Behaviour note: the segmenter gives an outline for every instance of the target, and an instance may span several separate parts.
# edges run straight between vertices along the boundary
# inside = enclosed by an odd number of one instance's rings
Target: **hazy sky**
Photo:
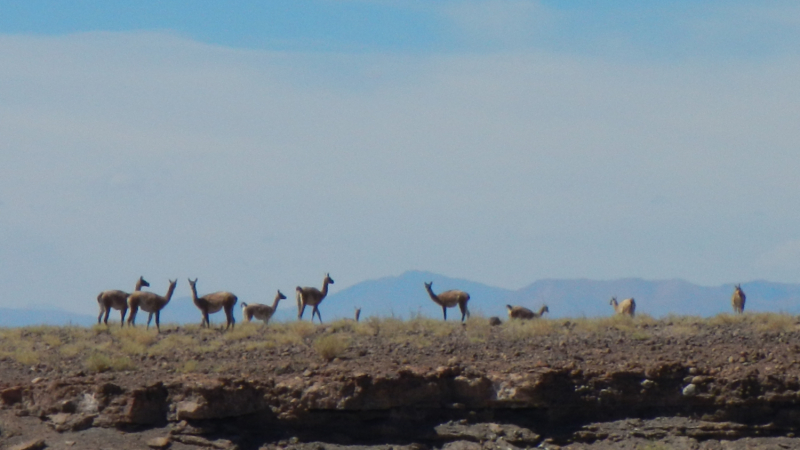
[[[98,291],[115,288],[130,289],[141,274],[157,293],[166,291],[168,278],[180,278],[176,296],[190,295],[186,277],[199,277],[199,291],[231,290],[246,302],[271,302],[276,288],[291,293],[296,285],[318,285],[329,271],[337,290],[368,279],[419,269],[514,289],[543,278],[681,278],[707,286],[755,279],[800,283],[800,7],[794,2],[683,1],[649,2],[461,1],[366,0],[278,1],[23,1],[0,7],[0,306],[53,305],[80,312],[95,312]]]

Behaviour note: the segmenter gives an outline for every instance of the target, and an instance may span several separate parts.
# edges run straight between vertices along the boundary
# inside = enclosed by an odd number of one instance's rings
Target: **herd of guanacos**
[[[139,309],[149,313],[147,325],[148,330],[154,315],[157,329],[160,333],[160,311],[169,303],[178,280],[171,280],[167,293],[163,296],[140,289],[151,286],[141,275],[132,294],[119,290],[109,290],[101,292],[97,298],[100,310],[98,324],[102,322],[107,325],[112,308],[121,312],[121,326],[124,326],[126,313],[131,309],[127,320],[128,326],[135,326],[135,319]],[[189,280],[193,301],[203,315],[201,326],[210,327],[209,315],[224,310],[226,317],[226,329],[236,326],[233,310],[238,300],[237,296],[227,291],[221,291],[198,297],[196,287],[197,279]],[[312,306],[312,322],[316,314],[321,324],[322,320],[318,306],[327,295],[329,284],[335,284],[329,273],[325,275],[321,290],[314,287],[296,287],[296,294],[298,313],[298,321],[302,319],[306,306]],[[466,292],[459,290],[450,290],[437,294],[432,291],[432,281],[423,284],[431,299],[442,308],[444,320],[447,320],[447,308],[458,306],[462,314],[461,322],[470,316],[467,304],[471,296]],[[276,311],[279,301],[288,298],[278,290],[272,305],[241,303],[243,316],[247,323],[254,319],[262,320],[266,324]],[[507,305],[509,319],[535,319],[550,311],[546,304],[537,312],[520,306]],[[636,302],[632,297],[619,302],[612,296],[610,303],[617,314],[635,316]],[[735,313],[743,313],[746,297],[740,285],[736,285],[732,298],[732,306]],[[359,320],[361,309],[356,307],[355,320]],[[500,322],[496,317],[489,319]]]

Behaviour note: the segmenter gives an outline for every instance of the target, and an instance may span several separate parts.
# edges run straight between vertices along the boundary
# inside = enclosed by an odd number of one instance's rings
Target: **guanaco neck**
[[[169,303],[176,287],[176,283],[171,283],[169,287],[168,291],[165,297],[163,298],[165,299],[164,306]]]
[[[282,298],[280,293],[276,294],[272,307],[273,311],[273,312],[277,310],[277,307],[279,302]]]
[[[328,290],[328,286],[329,282],[327,276],[326,278],[323,282],[323,284],[321,292],[321,298],[320,300],[325,298],[327,295]]]
[[[436,303],[442,307],[442,303],[436,294],[434,294],[431,288],[428,284],[425,284],[426,291],[427,291],[431,299]]]
[[[193,302],[197,305],[199,304],[196,288],[195,284],[194,283],[190,283],[190,286],[192,293]]]

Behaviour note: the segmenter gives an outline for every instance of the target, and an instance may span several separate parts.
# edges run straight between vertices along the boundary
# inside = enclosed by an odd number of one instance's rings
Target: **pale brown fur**
[[[322,323],[321,315],[318,308],[319,305],[324,299],[327,296],[329,284],[334,284],[334,280],[333,280],[328,273],[323,281],[322,291],[314,287],[296,287],[296,295],[298,310],[298,320],[301,320],[306,306],[312,306],[312,323],[313,321],[315,313],[319,319],[320,323]]]
[[[230,327],[235,327],[235,320],[233,312],[234,307],[239,298],[230,292],[223,291],[207,294],[198,298],[196,288],[197,279],[193,280],[189,279],[189,283],[192,291],[193,301],[196,306],[200,309],[203,315],[203,319],[201,323],[201,327],[204,325],[210,328],[209,314],[212,314],[224,309],[226,317],[226,330]]]
[[[526,320],[530,319],[534,319],[542,316],[545,312],[549,312],[549,308],[545,305],[541,307],[538,313],[531,310],[527,308],[521,306],[517,306],[507,305],[509,319],[522,319]]]
[[[462,314],[462,322],[470,316],[467,304],[470,299],[470,295],[464,291],[456,290],[448,290],[437,295],[432,292],[432,282],[429,283],[424,283],[426,290],[433,301],[442,307],[444,320],[447,320],[446,315],[446,309],[458,305]]]
[[[618,303],[616,297],[612,297],[610,303],[614,308],[614,309],[617,314],[628,315],[632,317],[635,315],[635,310],[636,306],[635,299],[631,298],[626,299]]]
[[[733,294],[731,302],[735,313],[739,314],[743,313],[743,311],[745,306],[746,296],[742,290],[740,285],[736,285],[735,290]]]
[[[156,324],[158,330],[160,333],[160,312],[170,301],[176,287],[177,279],[170,281],[169,287],[166,296],[161,296],[152,292],[137,291],[131,294],[128,298],[128,305],[130,309],[130,314],[128,320],[128,326],[135,325],[135,320],[137,313],[140,308],[144,311],[149,313],[147,325],[148,330],[154,314],[155,314]]]
[[[241,303],[242,308],[242,312],[245,322],[250,322],[254,317],[259,320],[262,320],[266,325],[277,309],[279,301],[287,298],[278,290],[272,306],[261,304],[248,304],[244,302]]]
[[[125,320],[125,316],[128,310],[128,306],[127,299],[130,294],[120,290],[108,290],[100,293],[97,298],[100,311],[98,318],[98,324],[102,321],[106,326],[108,321],[109,315],[112,309],[121,310],[121,326],[124,326]],[[135,291],[140,291],[142,287],[149,287],[150,285],[141,275],[135,286]]]

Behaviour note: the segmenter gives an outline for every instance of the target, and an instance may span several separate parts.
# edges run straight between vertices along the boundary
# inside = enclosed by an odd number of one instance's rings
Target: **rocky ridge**
[[[714,443],[766,439],[772,444],[800,444],[794,436],[800,426],[800,369],[795,362],[800,337],[796,331],[763,332],[744,329],[708,330],[709,336],[744,335],[747,339],[734,341],[734,348],[708,347],[686,359],[681,352],[698,335],[675,337],[666,323],[663,330],[652,330],[646,339],[626,339],[614,346],[603,345],[606,340],[618,341],[618,330],[603,330],[597,335],[546,335],[525,341],[547,350],[535,355],[524,354],[513,345],[504,347],[505,359],[526,360],[523,366],[484,360],[471,347],[431,352],[431,358],[369,357],[363,345],[354,345],[341,357],[325,362],[309,351],[307,365],[285,364],[285,353],[305,354],[302,347],[275,350],[274,370],[265,373],[225,374],[130,371],[97,373],[49,373],[27,380],[19,370],[0,383],[0,444],[7,447],[32,442],[37,425],[77,440],[93,429],[119,434],[116,449],[125,449],[134,437],[148,437],[151,447],[161,444],[175,448],[235,448],[369,446],[447,447],[458,444],[497,448],[624,445],[637,442],[675,442],[683,448],[713,448]],[[373,347],[375,355],[392,353]],[[492,338],[478,344],[492,346]]]

